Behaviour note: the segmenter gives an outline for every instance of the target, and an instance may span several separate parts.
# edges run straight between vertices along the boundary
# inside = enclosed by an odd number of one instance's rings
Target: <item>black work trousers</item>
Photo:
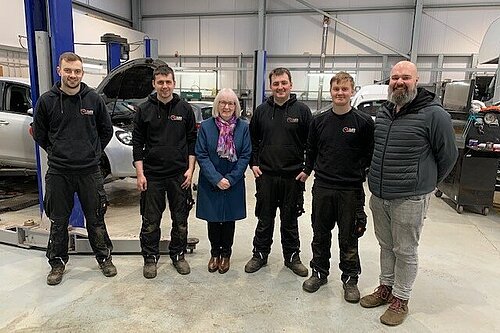
[[[174,261],[179,259],[186,252],[188,230],[187,221],[189,212],[188,201],[191,195],[189,189],[185,190],[180,187],[185,178],[182,174],[170,178],[158,179],[147,179],[147,190],[141,193],[140,210],[142,218],[142,226],[140,234],[141,252],[146,262],[152,261],[156,262],[159,258],[159,245],[161,234],[160,223],[162,219],[162,215],[166,208],[166,202],[165,193],[168,200],[169,208],[172,221],[172,226],[170,236],[169,250],[170,256]]]
[[[280,210],[280,218],[281,222],[280,229],[283,254],[285,260],[290,259],[294,253],[300,253],[300,244],[298,228],[298,224],[299,208],[302,209],[304,187],[304,183],[291,178],[269,175],[264,173],[256,179],[256,206],[255,211],[258,221],[253,242],[253,250],[254,256],[267,258],[268,254],[270,253],[273,240],[274,227],[277,208]]]
[[[234,239],[235,227],[235,221],[227,221],[223,222],[208,222],[208,236],[211,246],[211,257],[224,257],[229,258],[232,253],[232,247]]]
[[[107,208],[107,197],[103,185],[103,180],[100,170],[90,174],[83,175],[77,174],[59,174],[47,173],[45,177],[45,189],[44,206],[46,214],[51,223],[49,240],[46,253],[50,265],[53,267],[66,264],[69,260],[68,251],[68,244],[69,240],[68,229],[69,220],[74,204],[74,193],[77,193],[85,218],[89,242],[98,262],[101,262],[108,258],[111,258],[112,244],[108,234],[104,220],[104,216]]]
[[[313,195],[312,208],[312,222],[313,234],[312,247],[313,257],[310,263],[311,268],[315,271],[319,272],[323,276],[328,276],[330,266],[332,231],[336,223],[338,226],[338,238],[340,254],[340,258],[339,267],[342,273],[340,278],[344,282],[350,279],[350,281],[358,282],[358,276],[361,272],[361,268],[358,250],[358,239],[354,232],[356,212],[356,208],[360,201],[360,194],[364,199],[364,193],[362,188],[358,189],[346,190],[330,189],[321,187],[313,186],[312,195]]]

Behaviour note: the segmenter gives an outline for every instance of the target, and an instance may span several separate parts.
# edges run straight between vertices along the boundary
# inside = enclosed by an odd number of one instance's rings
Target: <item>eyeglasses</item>
[[[233,107],[235,106],[235,102],[231,101],[219,101],[219,106],[224,107],[226,106]]]

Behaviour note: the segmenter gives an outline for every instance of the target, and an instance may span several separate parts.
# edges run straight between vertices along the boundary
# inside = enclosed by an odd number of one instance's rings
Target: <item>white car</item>
[[[133,165],[132,148],[132,137],[133,119],[135,115],[134,101],[144,100],[153,90],[151,82],[154,68],[166,64],[162,61],[143,58],[127,62],[113,70],[101,83],[96,90],[103,98],[110,113],[113,125],[113,135],[101,158],[101,168],[103,175],[113,178],[122,178],[136,175]],[[33,139],[29,133],[33,110],[32,106],[29,81],[24,79],[0,78],[0,174],[21,174],[28,175],[36,173],[36,165]]]
[[[374,120],[377,112],[377,111],[383,103],[387,101],[388,89],[388,85],[368,85],[361,87],[351,99],[351,105],[359,110],[371,115]]]
[[[188,103],[190,104],[192,108],[195,115],[196,125],[197,129],[201,126],[201,122],[211,117],[212,117],[213,102],[207,101],[189,101]]]

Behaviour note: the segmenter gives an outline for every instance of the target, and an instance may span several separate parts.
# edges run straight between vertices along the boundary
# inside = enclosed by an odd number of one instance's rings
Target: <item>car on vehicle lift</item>
[[[132,162],[132,137],[133,121],[135,114],[135,106],[153,92],[152,79],[154,69],[167,63],[160,60],[155,60],[148,58],[142,58],[127,62],[116,68],[106,76],[96,89],[104,100],[113,124],[113,135],[111,141],[105,149],[101,161],[101,168],[103,175],[112,178],[122,178],[136,175]],[[34,142],[29,132],[33,112],[30,91],[29,81],[25,79],[0,78],[0,173],[4,172],[10,174],[23,174],[27,175],[36,173],[36,164],[34,150]]]

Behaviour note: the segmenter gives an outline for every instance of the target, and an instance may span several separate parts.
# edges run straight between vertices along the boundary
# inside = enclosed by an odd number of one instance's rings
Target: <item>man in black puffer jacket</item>
[[[157,263],[159,259],[160,225],[163,213],[166,207],[165,192],[167,195],[172,221],[171,238],[169,246],[171,260],[179,274],[190,274],[190,267],[184,257],[187,245],[187,238],[188,230],[187,221],[192,199],[190,190],[195,161],[194,149],[196,140],[196,131],[194,113],[189,103],[181,100],[178,95],[173,93],[175,86],[175,79],[173,69],[167,66],[161,66],[154,70],[152,83],[157,92],[150,95],[147,101],[140,105],[134,121],[133,142],[133,155],[137,178],[137,189],[141,191],[140,210],[142,218],[142,226],[140,234],[141,247],[144,260],[143,275],[147,278],[154,278],[157,274]]]
[[[36,105],[33,126],[33,134],[35,141],[48,153],[48,170],[45,177],[45,192],[44,205],[46,213],[51,223],[49,241],[46,255],[52,268],[47,278],[47,284],[52,285],[60,284],[68,258],[68,224],[74,201],[74,193],[77,193],[85,216],[89,241],[103,274],[109,277],[116,275],[117,271],[111,260],[112,244],[106,229],[104,219],[107,203],[107,199],[99,166],[100,159],[102,152],[111,139],[113,132],[111,120],[103,101],[97,93],[82,82],[83,72],[82,59],[73,52],[61,53],[57,70],[62,79],[39,98]]]
[[[408,314],[408,302],[417,273],[418,263],[418,244],[431,194],[439,182],[443,180],[452,169],[457,158],[458,153],[455,142],[455,136],[450,116],[442,107],[437,97],[423,88],[417,88],[418,76],[416,65],[407,61],[401,61],[394,66],[391,72],[388,101],[377,114],[375,126],[375,147],[368,179],[371,193],[370,206],[373,216],[375,232],[381,249],[380,260],[381,269],[380,284],[374,293],[361,298],[361,305],[368,308],[390,303],[389,309],[380,317],[382,323],[393,326],[401,324]]]

